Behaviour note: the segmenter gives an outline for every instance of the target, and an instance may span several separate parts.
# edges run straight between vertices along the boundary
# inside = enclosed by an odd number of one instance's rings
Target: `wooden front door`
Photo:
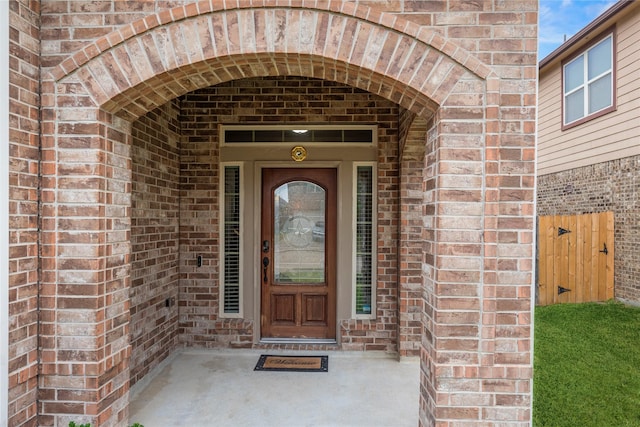
[[[336,200],[337,174],[336,169],[297,169],[278,168],[274,169],[263,169],[262,179],[261,264],[261,333],[263,338],[336,339]]]

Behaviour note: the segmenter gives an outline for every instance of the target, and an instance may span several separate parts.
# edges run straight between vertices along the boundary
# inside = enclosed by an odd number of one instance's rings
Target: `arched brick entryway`
[[[528,421],[530,400],[529,293],[531,265],[525,265],[530,248],[533,210],[525,206],[520,219],[514,211],[501,212],[501,155],[511,155],[514,164],[529,155],[521,150],[502,152],[500,134],[509,131],[499,122],[500,83],[487,66],[454,43],[429,30],[393,16],[341,1],[233,1],[217,10],[207,1],[148,16],[96,41],[54,69],[44,83],[42,226],[43,301],[41,403],[44,425],[62,421],[65,414],[87,414],[99,425],[113,425],[126,416],[128,381],[128,289],[130,277],[130,121],[187,92],[232,80],[258,76],[298,75],[340,82],[375,93],[396,103],[421,120],[431,120],[422,183],[422,335],[422,377],[421,422],[427,426],[447,419]],[[502,227],[520,235],[512,245],[522,250],[517,274],[511,265],[500,266],[499,231]],[[517,319],[497,328],[503,308]],[[533,194],[508,192],[515,199],[531,201]],[[72,403],[59,404],[65,394]]]

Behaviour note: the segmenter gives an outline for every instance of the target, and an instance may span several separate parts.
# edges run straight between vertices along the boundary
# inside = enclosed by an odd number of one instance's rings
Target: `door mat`
[[[261,355],[253,371],[283,371],[306,372],[328,372],[328,356],[291,356],[269,355]]]

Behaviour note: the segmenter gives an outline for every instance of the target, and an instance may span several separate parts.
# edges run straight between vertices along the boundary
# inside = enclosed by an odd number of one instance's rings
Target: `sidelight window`
[[[241,317],[241,294],[240,290],[241,278],[241,208],[240,183],[241,169],[239,165],[222,165],[222,180],[221,187],[224,193],[222,198],[221,215],[221,233],[223,253],[221,259],[222,263],[221,270],[221,298],[223,302],[221,305],[222,311],[221,315],[225,317]]]
[[[375,178],[373,165],[360,163],[355,165],[355,187],[354,210],[355,214],[354,253],[354,289],[355,313],[357,317],[372,317],[375,313],[375,277],[376,259],[375,218],[376,206],[374,194]]]

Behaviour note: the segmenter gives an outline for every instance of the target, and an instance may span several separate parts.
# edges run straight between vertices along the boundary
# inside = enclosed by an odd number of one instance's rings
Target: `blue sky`
[[[617,2],[617,0],[539,0],[539,60],[541,60],[563,43],[564,35],[568,39],[579,31],[603,12]]]

